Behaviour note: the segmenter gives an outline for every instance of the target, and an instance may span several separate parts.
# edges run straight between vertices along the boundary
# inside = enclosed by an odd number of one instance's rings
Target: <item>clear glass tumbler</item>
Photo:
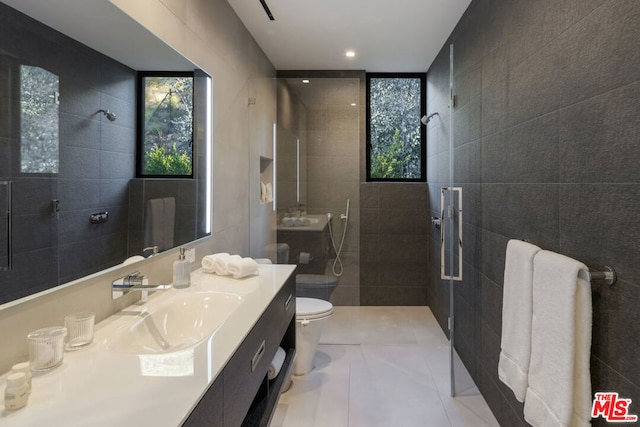
[[[65,325],[68,331],[65,347],[66,350],[75,350],[92,343],[93,337],[95,314],[91,312],[80,312],[67,315],[65,318]]]
[[[67,334],[67,328],[58,326],[39,329],[28,334],[27,339],[29,346],[29,360],[31,371],[44,371],[55,368],[61,364],[63,360],[64,346],[64,339]]]

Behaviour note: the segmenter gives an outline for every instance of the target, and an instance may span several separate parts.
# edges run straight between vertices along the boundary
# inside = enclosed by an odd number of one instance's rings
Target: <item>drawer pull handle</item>
[[[285,311],[288,310],[290,305],[292,301],[292,294],[289,294],[289,295],[284,305],[285,305]]]
[[[263,340],[259,348],[256,353],[251,360],[251,371],[253,372],[259,363],[265,351],[265,341]]]

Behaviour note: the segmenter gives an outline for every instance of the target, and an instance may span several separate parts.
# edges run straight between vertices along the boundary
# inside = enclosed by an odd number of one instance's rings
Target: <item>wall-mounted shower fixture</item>
[[[97,111],[102,113],[107,117],[107,119],[113,122],[114,121],[118,118],[117,117],[115,114],[108,110],[101,109]]]
[[[421,119],[421,123],[426,126],[433,117],[440,115],[436,112],[426,116],[428,115],[423,116]]]
[[[337,277],[342,276],[344,269],[340,257],[346,234],[348,223],[349,217],[350,199],[347,199],[346,208],[345,213],[340,215],[341,221],[344,221],[342,231],[342,236],[341,241],[339,247],[337,247],[334,238],[333,234],[331,221],[332,217],[332,213],[327,213],[327,218],[329,222],[328,226],[329,228],[330,240],[336,256],[333,263],[332,270],[333,274]]]

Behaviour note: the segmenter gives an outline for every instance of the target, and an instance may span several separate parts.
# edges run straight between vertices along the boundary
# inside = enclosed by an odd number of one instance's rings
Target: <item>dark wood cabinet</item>
[[[295,274],[292,274],[285,283],[240,345],[183,425],[197,427],[203,426],[228,427],[251,426],[267,426],[270,420],[282,388],[289,373],[295,352]],[[273,380],[269,381],[267,376],[268,368],[279,346],[288,354],[279,375]]]
[[[196,427],[220,427],[224,425],[223,416],[223,379],[220,375],[209,388],[198,404],[191,413],[183,425]]]

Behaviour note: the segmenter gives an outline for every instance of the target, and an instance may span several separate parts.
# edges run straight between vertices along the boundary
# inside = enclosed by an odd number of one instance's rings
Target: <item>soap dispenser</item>
[[[179,289],[186,288],[190,286],[190,263],[185,257],[185,249],[181,246],[180,253],[178,259],[174,261],[173,268],[173,287]]]

